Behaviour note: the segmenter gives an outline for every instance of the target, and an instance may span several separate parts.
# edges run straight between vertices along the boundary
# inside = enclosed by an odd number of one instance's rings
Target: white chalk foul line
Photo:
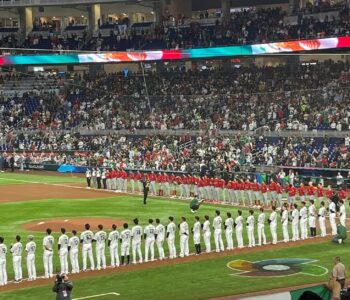
[[[88,299],[101,297],[109,295],[120,296],[120,294],[119,293],[111,292],[112,293],[107,293],[94,295],[83,297],[77,298],[72,299],[74,300],[79,300]]]

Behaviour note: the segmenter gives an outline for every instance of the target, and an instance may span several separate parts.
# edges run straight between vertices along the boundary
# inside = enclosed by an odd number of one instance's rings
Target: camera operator
[[[68,277],[64,274],[61,275],[57,274],[55,284],[52,290],[54,292],[58,295],[56,295],[56,300],[71,300],[71,294],[73,287],[73,286],[72,282],[68,281]]]

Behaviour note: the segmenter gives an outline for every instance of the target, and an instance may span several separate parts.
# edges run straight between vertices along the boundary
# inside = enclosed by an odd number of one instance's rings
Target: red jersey
[[[296,194],[297,190],[294,186],[290,186],[289,191],[289,195],[290,197],[294,197]]]
[[[263,184],[261,187],[261,191],[262,193],[266,193],[267,191],[267,185]]]
[[[146,181],[148,181],[150,177],[148,173],[145,173],[144,176]]]
[[[315,189],[315,188],[312,184],[310,187],[309,185],[307,189],[308,193],[309,196],[314,195]]]
[[[299,196],[304,196],[305,194],[305,187],[304,186],[300,186],[298,190]]]
[[[157,179],[157,180],[159,183],[163,182],[163,175],[162,174],[158,174]]]
[[[111,178],[116,178],[118,177],[118,172],[115,170],[114,169],[111,173],[111,177],[112,176]]]
[[[226,187],[226,183],[224,179],[221,179],[219,183],[221,188],[225,189],[224,188]]]
[[[326,194],[327,198],[331,198],[333,195],[333,191],[330,187],[330,189],[327,189]]]
[[[142,175],[139,171],[136,175],[136,179],[139,181],[143,180],[142,179]]]
[[[163,181],[165,182],[169,182],[169,176],[166,174],[164,174],[163,177]]]
[[[285,188],[285,192],[288,193],[290,189],[290,187],[291,187],[288,183]]]
[[[130,180],[134,180],[135,176],[135,174],[131,171],[130,170],[129,175]]]
[[[155,174],[153,173],[151,173],[150,178],[150,179],[152,182],[156,181],[157,178]]]
[[[123,179],[127,179],[127,173],[125,170],[121,172],[121,178]]]
[[[282,194],[282,186],[280,184],[276,184],[276,190],[277,194]]]
[[[345,190],[341,189],[338,191],[338,193],[339,199],[342,200],[346,199],[346,194]]]
[[[176,178],[174,174],[173,173],[170,177],[170,182],[175,182]]]
[[[276,183],[275,182],[271,182],[269,185],[269,190],[271,191],[275,191],[276,189]]]
[[[183,176],[182,181],[183,184],[188,184],[188,178],[185,176]]]
[[[323,197],[324,193],[324,191],[323,187],[317,187],[317,197]]]
[[[239,190],[239,183],[237,181],[233,181],[232,186],[233,189],[235,190]]]
[[[178,185],[179,183],[179,186],[182,182],[182,178],[180,176],[176,176],[176,178],[175,178]]]
[[[251,190],[252,189],[251,184],[250,182],[246,182],[244,185],[244,189],[247,190]]]
[[[257,183],[253,183],[252,186],[253,191],[257,192],[260,191],[260,187],[259,183],[255,182]]]

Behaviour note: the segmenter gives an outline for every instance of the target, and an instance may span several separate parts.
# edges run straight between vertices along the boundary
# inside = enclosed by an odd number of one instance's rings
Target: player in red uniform
[[[158,188],[158,194],[159,196],[163,196],[164,195],[163,188],[163,176],[160,172],[157,176]]]
[[[176,176],[176,184],[180,187],[180,191],[181,191],[182,183],[182,177],[180,176]],[[176,194],[175,195],[176,197]],[[180,195],[181,197],[181,194]]]
[[[170,181],[172,185],[172,197],[176,197],[176,177],[174,173],[172,173],[170,177]]]
[[[276,184],[273,179],[270,179],[269,189],[270,193],[270,198],[271,206],[275,206],[276,208]]]
[[[239,204],[239,183],[235,177],[232,184],[232,185],[234,196],[234,205],[238,206]]]
[[[138,183],[138,190],[140,194],[141,192],[142,194],[143,190],[142,175],[140,171],[138,171],[136,175],[137,185]]]
[[[170,195],[170,190],[169,177],[167,173],[165,171],[163,174],[163,182],[165,194],[165,196],[169,197]]]
[[[338,189],[338,194],[339,200],[343,200],[345,203],[346,197],[346,192],[341,186],[339,190]]]
[[[156,183],[157,177],[155,173],[153,172],[155,171],[152,171],[150,177],[150,188],[152,195],[155,195],[153,196],[157,195],[156,188]]]
[[[112,190],[117,191],[117,178],[118,172],[113,168],[111,172],[111,188]]]
[[[267,192],[268,188],[265,182],[263,181],[261,186],[262,200],[263,200],[262,207],[264,207],[268,206],[267,197]]]
[[[253,205],[253,201],[252,188],[252,184],[248,178],[245,183],[245,189],[247,196],[249,204],[249,207],[252,207]]]
[[[303,202],[305,201],[305,195],[306,191],[305,187],[303,183],[301,183],[299,188],[298,191],[300,201]]]
[[[255,179],[253,184],[252,185],[252,189],[254,193],[254,204],[255,208],[260,207],[261,203],[260,202],[260,186],[257,180],[258,179]]]
[[[135,191],[135,173],[133,171],[129,171],[129,177],[131,189],[131,192],[134,193]]]
[[[317,197],[319,201],[320,204],[323,200],[324,194],[324,189],[322,185],[323,184],[318,184],[317,189]]]
[[[121,173],[121,178],[122,192],[127,193],[127,177],[128,179],[127,172],[124,170],[122,170]]]
[[[295,198],[297,190],[294,186],[290,185],[288,191],[288,196],[289,194],[288,200],[289,198],[289,204],[291,208],[294,207]]]
[[[330,201],[332,199],[333,195],[333,190],[331,186],[329,185],[326,191],[326,196]]]
[[[282,185],[281,187],[280,183],[276,183],[276,191],[278,204],[279,208],[283,209],[282,208]]]
[[[307,188],[307,196],[308,200],[314,200],[314,195],[316,188],[314,187],[312,182],[309,182],[309,184]]]
[[[244,207],[245,205],[245,183],[243,179],[241,179],[239,184],[239,188],[242,204]]]
[[[219,182],[219,189],[221,193],[222,198],[221,198],[224,203],[226,203],[226,181],[224,179],[220,179]],[[219,199],[220,201],[220,196]]]

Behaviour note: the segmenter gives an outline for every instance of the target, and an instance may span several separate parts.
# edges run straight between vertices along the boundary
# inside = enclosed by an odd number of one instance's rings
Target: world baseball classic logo
[[[328,273],[327,269],[321,266],[314,264],[317,260],[310,259],[290,258],[283,258],[279,259],[273,259],[257,261],[253,262],[244,260],[236,260],[230,261],[227,265],[227,267],[238,272],[231,275],[237,276],[250,277],[275,277],[290,276],[298,274],[301,274],[313,276],[322,276]]]

